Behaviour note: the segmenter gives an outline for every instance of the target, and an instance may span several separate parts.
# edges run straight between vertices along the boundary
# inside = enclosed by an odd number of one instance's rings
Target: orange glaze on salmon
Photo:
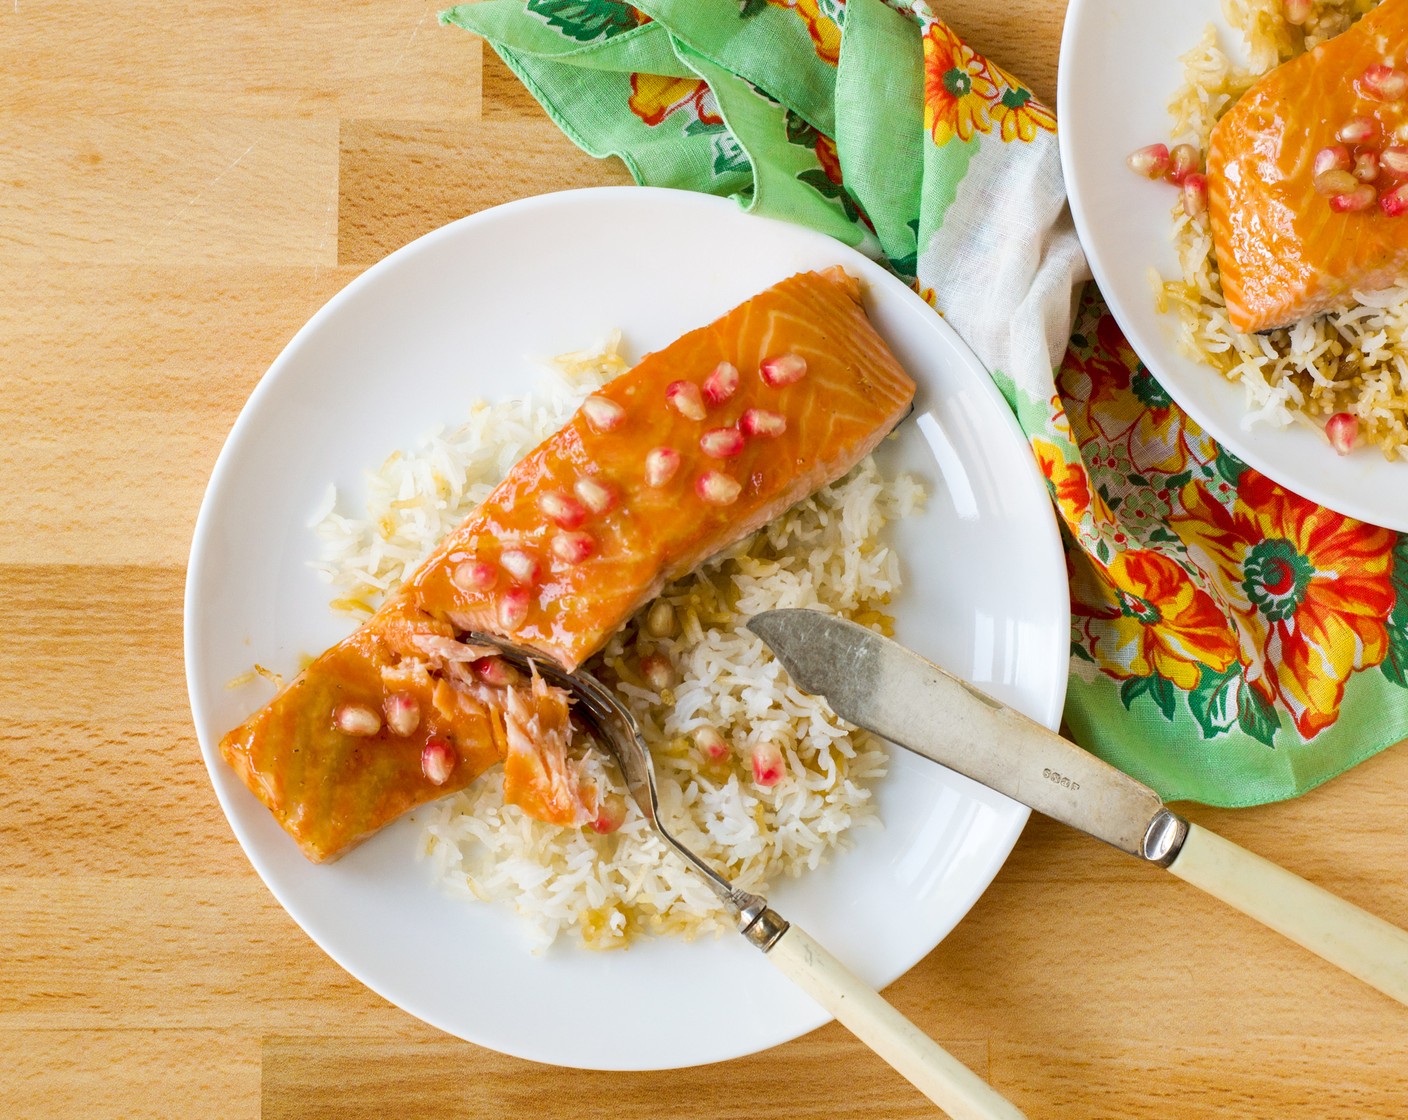
[[[1209,217],[1230,324],[1238,331],[1255,332],[1287,325],[1353,302],[1353,292],[1380,290],[1408,277],[1408,215],[1395,212],[1394,193],[1408,178],[1392,174],[1386,164],[1369,184],[1373,191],[1347,200],[1316,192],[1316,156],[1330,148],[1344,148],[1350,157],[1398,148],[1408,158],[1408,99],[1394,95],[1396,82],[1375,81],[1375,75],[1408,73],[1408,0],[1386,0],[1349,30],[1269,72],[1224,115],[1212,132],[1208,155]]]
[[[539,681],[508,682],[504,663],[459,640],[467,630],[487,631],[536,648],[574,670],[664,586],[849,471],[905,415],[915,387],[866,319],[857,281],[835,268],[791,277],[660,351],[594,394],[561,430],[528,455],[367,624],[312,663],[266,707],[223,738],[221,753],[313,861],[331,860],[408,809],[465,787],[496,762],[505,759],[505,799],[550,824],[579,825],[596,822],[601,800],[566,752],[571,735],[566,697]],[[446,744],[454,754],[446,775]]]

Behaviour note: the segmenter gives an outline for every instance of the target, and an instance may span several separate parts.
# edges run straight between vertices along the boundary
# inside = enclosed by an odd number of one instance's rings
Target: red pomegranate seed
[[[1153,180],[1161,179],[1168,169],[1170,160],[1169,148],[1161,143],[1155,143],[1138,149],[1130,153],[1127,159],[1127,166],[1138,175]]]
[[[791,352],[766,359],[760,365],[760,373],[764,382],[773,387],[783,387],[799,381],[807,374],[807,364],[805,358],[798,354]]]
[[[585,561],[596,552],[596,541],[590,533],[581,531],[560,533],[552,539],[551,548],[554,555],[567,564],[576,565]]]
[[[658,447],[649,452],[646,458],[645,471],[647,484],[653,488],[663,487],[672,479],[679,469],[681,462],[680,454],[671,447]]]
[[[735,457],[743,451],[745,444],[744,434],[736,428],[717,428],[706,431],[700,440],[700,446],[704,453],[713,458],[726,459]]]
[[[521,682],[521,675],[516,668],[500,657],[488,656],[471,662],[471,667],[477,676],[487,684],[496,687],[511,687]]]
[[[526,621],[532,599],[526,588],[518,587],[511,587],[502,592],[499,598],[497,614],[500,626],[505,630],[512,632],[522,627]]]
[[[736,501],[741,492],[741,483],[722,472],[706,471],[696,480],[696,492],[700,498],[711,504],[720,505],[729,505]]]
[[[1205,176],[1200,173],[1194,172],[1186,176],[1182,184],[1182,202],[1185,213],[1192,217],[1196,217],[1204,213],[1207,207],[1207,181]]]
[[[710,725],[706,725],[693,732],[693,740],[700,751],[708,761],[716,763],[726,760],[731,754],[730,746],[717,729]]]
[[[609,834],[615,832],[624,824],[627,813],[626,803],[620,795],[608,794],[599,804],[597,817],[588,825],[592,830],[600,834]]]
[[[494,586],[498,577],[496,568],[492,564],[477,560],[466,560],[456,565],[451,574],[451,581],[462,590],[469,592],[483,591]]]
[[[1408,74],[1391,66],[1383,64],[1376,64],[1367,67],[1358,83],[1361,91],[1382,101],[1398,101],[1408,97]]]
[[[1385,149],[1380,155],[1380,168],[1387,174],[1395,178],[1408,178],[1408,147],[1400,146],[1393,146]]]
[[[584,506],[573,498],[557,491],[549,491],[540,496],[538,503],[543,513],[559,526],[565,529],[576,529],[586,520],[587,512]]]
[[[394,733],[402,737],[412,735],[419,725],[421,718],[420,706],[415,696],[407,692],[396,692],[387,696],[384,703],[387,724]]]
[[[1287,23],[1297,26],[1303,26],[1309,19],[1312,12],[1312,0],[1284,0],[1283,9],[1284,17]]]
[[[1360,181],[1349,170],[1331,169],[1316,176],[1313,181],[1314,189],[1320,194],[1327,197],[1353,191],[1360,185]]]
[[[695,383],[683,380],[676,380],[666,387],[666,401],[685,418],[696,421],[702,421],[707,414],[701,391]]]
[[[1408,184],[1403,184],[1388,192],[1380,198],[1380,207],[1387,216],[1398,217],[1408,211]]]
[[[609,432],[620,426],[626,415],[623,407],[610,399],[596,394],[587,397],[581,407],[588,422],[598,432]]]
[[[1345,193],[1330,196],[1329,202],[1330,208],[1336,212],[1358,212],[1366,210],[1373,206],[1378,198],[1376,190],[1367,184],[1361,184],[1353,190]]]
[[[1317,153],[1313,165],[1313,173],[1317,176],[1327,171],[1334,170],[1350,171],[1353,166],[1353,157],[1348,148],[1343,145],[1333,145],[1322,149]]]
[[[332,722],[335,729],[347,735],[359,737],[368,737],[376,735],[381,730],[381,718],[375,710],[363,704],[345,703],[337,706],[332,712]]]
[[[1380,158],[1377,152],[1370,150],[1360,152],[1355,158],[1355,163],[1352,174],[1360,182],[1371,183],[1378,178],[1380,167]]]
[[[1166,174],[1166,179],[1181,186],[1189,174],[1195,173],[1200,165],[1199,151],[1190,144],[1182,143],[1175,146],[1170,152],[1170,161]]]
[[[777,437],[786,431],[786,419],[782,414],[764,409],[748,409],[741,417],[739,423],[740,428],[745,435],[751,437]]]
[[[458,762],[456,752],[446,740],[436,737],[430,737],[423,748],[421,759],[422,772],[426,779],[438,786],[443,785],[449,780]]]
[[[500,564],[518,584],[530,586],[536,584],[541,574],[541,564],[537,557],[531,553],[521,549],[506,549],[500,556]]]
[[[726,361],[721,361],[703,382],[703,397],[711,405],[720,405],[733,396],[739,386],[740,376],[738,369],[732,364]]]
[[[674,666],[669,657],[661,653],[651,653],[640,659],[641,674],[657,692],[670,688],[677,682],[677,675]]]
[[[1365,144],[1378,139],[1381,131],[1379,123],[1375,118],[1367,116],[1359,116],[1350,119],[1342,126],[1336,134],[1337,138],[1347,144]]]
[[[786,772],[785,763],[780,749],[773,743],[766,742],[756,745],[751,754],[751,762],[755,783],[764,787],[776,786],[785,776]]]
[[[1342,412],[1332,415],[1326,422],[1325,431],[1330,443],[1339,455],[1346,455],[1353,449],[1357,441],[1359,424],[1357,418],[1351,414]]]
[[[604,514],[615,506],[617,499],[615,491],[610,487],[594,479],[585,477],[577,480],[574,486],[574,491],[578,499],[594,514]]]

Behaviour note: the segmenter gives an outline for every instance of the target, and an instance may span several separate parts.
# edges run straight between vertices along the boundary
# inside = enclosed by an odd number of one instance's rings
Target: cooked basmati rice
[[[1356,305],[1265,334],[1242,334],[1230,328],[1207,217],[1190,218],[1179,203],[1173,209],[1175,242],[1180,262],[1181,280],[1153,276],[1160,311],[1172,310],[1178,319],[1178,345],[1190,356],[1208,363],[1247,391],[1247,412],[1241,426],[1303,422],[1322,430],[1327,417],[1343,411],[1358,417],[1362,439],[1377,446],[1388,459],[1408,458],[1408,283],[1383,293],[1354,293]],[[1206,151],[1214,124],[1264,72],[1342,31],[1377,4],[1377,0],[1317,0],[1303,31],[1285,23],[1282,0],[1224,0],[1224,12],[1231,25],[1246,37],[1250,66],[1237,67],[1219,45],[1215,28],[1208,26],[1197,46],[1184,56],[1185,81],[1170,103],[1174,135]]]
[[[776,607],[814,607],[889,630],[886,608],[900,584],[898,558],[879,538],[887,522],[921,508],[923,488],[907,475],[885,480],[870,457],[849,474],[696,572],[666,588],[661,597],[675,617],[674,637],[659,639],[645,634],[646,606],[587,667],[615,685],[650,740],[659,780],[662,816],[681,840],[748,889],[764,891],[779,878],[813,869],[844,844],[851,828],[876,821],[870,786],[885,773],[886,755],[878,739],[843,725],[822,701],[798,691],[744,623],[754,613]],[[639,931],[700,934],[732,928],[700,878],[664,848],[632,805],[620,830],[608,835],[544,825],[503,802],[501,781],[492,775],[425,810],[424,850],[444,887],[467,898],[507,903],[525,917],[543,947],[565,930],[592,947],[618,947]],[[584,395],[627,367],[614,335],[601,348],[556,359],[565,384],[532,398],[476,405],[465,425],[429,435],[412,451],[393,453],[367,480],[366,512],[355,517],[338,512],[332,491],[314,527],[323,545],[319,568],[339,592],[335,605],[365,613],[409,575],[520,458],[567,419]],[[748,754],[763,741],[782,749],[787,777],[771,789],[753,782]],[[648,648],[669,654],[679,682],[661,693],[639,673],[639,655]],[[705,761],[690,734],[712,726],[732,745],[732,757],[721,764]],[[608,776],[614,794],[626,792],[615,772]]]

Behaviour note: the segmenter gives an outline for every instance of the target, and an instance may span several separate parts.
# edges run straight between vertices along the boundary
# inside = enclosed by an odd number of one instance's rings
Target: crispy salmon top
[[[516,681],[492,650],[465,643],[466,631],[492,633],[537,648],[572,670],[664,586],[848,471],[905,415],[915,387],[864,315],[858,282],[838,268],[793,276],[654,354],[592,396],[561,430],[529,454],[364,626],[317,659],[265,707],[221,740],[222,755],[313,861],[332,859],[410,808],[464,787],[505,758],[505,798],[539,819],[568,826],[592,823],[599,807],[596,790],[575,770],[566,748],[570,735],[566,697],[538,681]]]
[[[1408,276],[1408,194],[1398,190],[1408,177],[1393,170],[1399,160],[1408,160],[1408,0],[1386,0],[1349,30],[1268,73],[1224,115],[1212,132],[1207,161],[1209,217],[1230,324],[1238,331],[1253,332],[1283,326],[1353,302],[1353,292],[1380,290]],[[1360,165],[1362,180],[1352,177],[1356,159],[1367,153],[1373,162]],[[1335,188],[1335,178],[1317,180],[1328,169],[1346,176]]]

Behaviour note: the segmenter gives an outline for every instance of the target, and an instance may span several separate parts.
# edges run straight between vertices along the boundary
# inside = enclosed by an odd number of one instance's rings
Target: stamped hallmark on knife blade
[[[1043,777],[1055,784],[1077,791],[1081,788],[1080,784],[1052,769],[1047,768],[1043,770]]]

